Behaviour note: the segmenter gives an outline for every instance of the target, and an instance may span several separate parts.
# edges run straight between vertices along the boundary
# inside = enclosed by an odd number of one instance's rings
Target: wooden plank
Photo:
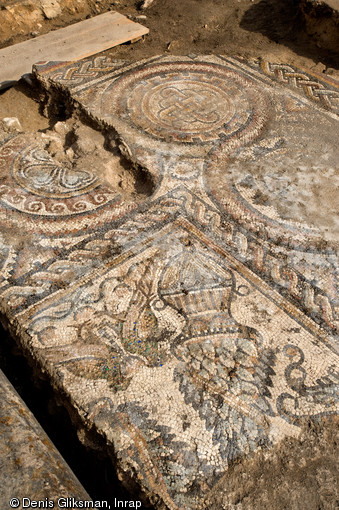
[[[24,74],[31,72],[33,64],[41,60],[75,61],[103,51],[128,41],[135,40],[148,33],[149,29],[135,22],[116,12],[108,12],[35,38],[0,50],[0,89],[8,86],[19,79]]]

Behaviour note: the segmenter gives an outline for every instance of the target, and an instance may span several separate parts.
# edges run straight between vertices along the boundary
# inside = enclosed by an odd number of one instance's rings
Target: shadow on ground
[[[321,62],[328,68],[339,69],[339,54],[321,47],[311,36],[306,33],[304,20],[299,6],[300,0],[261,0],[260,2],[253,5],[245,12],[240,22],[240,27],[248,31],[262,34],[277,44],[282,44],[301,56],[313,59],[316,63]]]

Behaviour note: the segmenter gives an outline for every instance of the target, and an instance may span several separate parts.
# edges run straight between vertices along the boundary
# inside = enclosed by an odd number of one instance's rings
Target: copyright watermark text
[[[58,508],[67,509],[88,508],[86,509],[95,508],[109,509],[124,508],[130,508],[141,509],[141,501],[137,501],[119,500],[115,498],[113,503],[103,500],[91,501],[93,500],[81,500],[71,497],[61,497],[55,500],[47,498],[43,500],[34,500],[27,497],[19,498],[14,497],[9,502],[10,507],[15,509],[19,508],[26,509],[41,508],[39,509]]]

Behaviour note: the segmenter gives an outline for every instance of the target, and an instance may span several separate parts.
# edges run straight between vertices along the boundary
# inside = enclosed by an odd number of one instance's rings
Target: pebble
[[[2,122],[4,126],[11,130],[18,131],[23,131],[21,124],[18,118],[16,117],[6,117],[2,119]]]

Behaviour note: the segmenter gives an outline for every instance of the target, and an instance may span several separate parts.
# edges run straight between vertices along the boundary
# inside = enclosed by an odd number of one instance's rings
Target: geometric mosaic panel
[[[286,65],[213,56],[165,56],[134,63],[115,61],[107,57],[97,57],[74,63],[40,63],[34,72],[52,98],[55,90],[100,126],[114,131],[125,157],[150,175],[155,187],[151,196],[138,203],[124,199],[100,181],[99,174],[77,168],[65,170],[24,134],[5,140],[0,148],[1,193],[0,221],[4,227],[0,248],[2,254],[1,309],[16,336],[72,404],[84,428],[96,428],[116,457],[116,468],[127,484],[131,478],[158,508],[203,509],[203,501],[231,463],[259,449],[268,449],[286,436],[297,436],[304,421],[338,413],[337,341],[336,246],[330,234],[327,238],[318,223],[308,224],[279,209],[279,202],[292,200],[294,190],[271,182],[298,160],[300,167],[312,157],[319,168],[332,168],[339,155],[334,133],[338,125],[339,90],[335,85]],[[319,154],[317,140],[320,136],[327,155]],[[263,184],[270,193],[268,201],[257,199],[263,196]],[[235,171],[244,173],[240,182],[233,179]]]

